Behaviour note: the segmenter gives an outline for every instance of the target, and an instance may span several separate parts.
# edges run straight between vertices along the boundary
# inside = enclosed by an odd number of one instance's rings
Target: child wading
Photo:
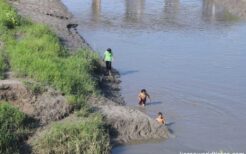
[[[142,89],[138,96],[139,100],[139,105],[145,106],[147,98],[148,97],[151,102],[150,96],[145,89]]]
[[[112,75],[111,70],[112,66],[113,54],[111,49],[109,48],[104,52],[104,56],[103,60],[104,60],[106,64],[106,68],[108,72],[109,75],[111,76]]]
[[[165,126],[166,121],[162,113],[160,112],[159,112],[157,117],[156,120],[159,124],[164,124]]]

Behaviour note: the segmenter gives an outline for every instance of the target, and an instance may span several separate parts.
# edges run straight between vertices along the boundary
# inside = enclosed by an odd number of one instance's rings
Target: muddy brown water
[[[159,153],[174,154],[184,152],[246,152],[246,111],[246,70],[246,22],[233,15],[229,11],[210,0],[100,0],[63,0],[64,3],[74,15],[79,25],[78,29],[81,35],[87,40],[90,45],[102,55],[106,48],[111,47],[114,53],[114,59],[113,66],[120,71],[122,83],[122,93],[128,105],[137,106],[137,95],[141,88],[147,88],[153,101],[143,110],[154,118],[159,111],[163,112],[167,119],[167,126],[170,131],[170,139],[164,142],[157,142],[134,145],[119,146],[113,149],[113,154],[140,154]]]

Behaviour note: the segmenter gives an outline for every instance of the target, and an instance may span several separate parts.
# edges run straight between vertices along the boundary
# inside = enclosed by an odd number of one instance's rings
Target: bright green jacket
[[[105,51],[104,56],[104,60],[107,61],[112,61],[113,57],[113,54],[107,51]]]

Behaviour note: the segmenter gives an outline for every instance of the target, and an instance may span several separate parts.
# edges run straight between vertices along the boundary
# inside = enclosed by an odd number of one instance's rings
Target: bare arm
[[[138,96],[139,102],[141,99],[141,94],[139,94]]]
[[[151,103],[151,99],[149,94],[147,92],[146,94],[150,101]]]

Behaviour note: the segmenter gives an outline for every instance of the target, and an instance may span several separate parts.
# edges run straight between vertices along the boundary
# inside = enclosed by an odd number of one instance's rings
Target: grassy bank
[[[10,70],[16,73],[20,77],[24,78],[26,77],[31,78],[39,82],[43,85],[49,85],[58,90],[64,93],[70,102],[79,108],[86,106],[86,97],[98,93],[97,86],[97,80],[94,76],[99,67],[99,56],[87,49],[82,49],[71,54],[61,45],[58,38],[46,26],[29,22],[16,14],[12,7],[7,4],[5,0],[0,0],[0,41],[4,43],[4,47],[1,51],[1,54],[4,54],[10,66]],[[41,153],[46,149],[51,149],[51,151],[44,151],[50,153],[59,152],[59,150],[67,149],[66,153],[83,153],[83,151],[92,151],[92,153],[98,153],[107,152],[109,149],[109,140],[108,135],[104,129],[102,120],[99,120],[101,115],[95,115],[84,118],[78,122],[70,122],[53,126],[47,133],[38,143],[35,148],[36,152]],[[0,57],[0,77],[3,77],[3,74],[6,69],[6,60]],[[54,134],[51,136],[48,134]]]
[[[38,153],[45,153],[43,154],[52,153],[64,153],[71,154],[69,153],[78,154],[107,154],[110,146],[108,140],[110,139],[105,134],[105,133],[100,116],[94,115],[90,115],[90,117],[84,118],[79,118],[75,120],[67,121],[60,123],[53,124],[52,128],[47,131],[40,139],[34,142],[34,152],[37,148]]]
[[[80,99],[89,94],[97,93],[95,78],[94,79],[93,74],[98,67],[98,55],[86,49],[82,49],[74,54],[70,55],[60,44],[59,40],[45,25],[33,24],[24,20],[15,14],[14,14],[12,9],[8,6],[2,5],[7,8],[0,11],[1,17],[0,16],[1,29],[0,27],[1,39],[6,44],[5,49],[9,58],[10,65],[12,70],[22,77],[29,77],[38,81],[46,85],[50,85],[68,95],[72,95]],[[80,103],[81,100],[77,100],[76,103]]]

